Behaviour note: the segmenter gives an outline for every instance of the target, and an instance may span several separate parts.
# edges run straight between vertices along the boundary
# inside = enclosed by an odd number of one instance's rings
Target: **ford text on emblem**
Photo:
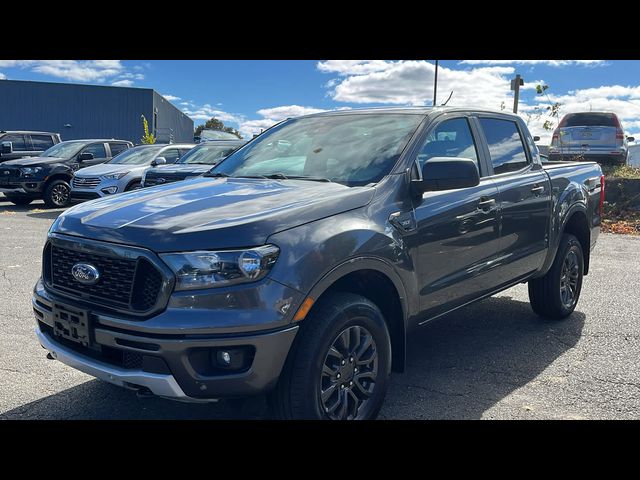
[[[92,265],[83,263],[74,264],[71,270],[72,276],[80,283],[86,285],[92,285],[97,283],[100,277],[100,274],[96,267]]]

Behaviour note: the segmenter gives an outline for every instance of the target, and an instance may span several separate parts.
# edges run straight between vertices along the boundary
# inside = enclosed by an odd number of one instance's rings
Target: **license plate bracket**
[[[54,326],[53,330],[55,335],[68,340],[88,347],[91,343],[90,332],[90,316],[89,311],[56,303],[54,303],[52,307]]]

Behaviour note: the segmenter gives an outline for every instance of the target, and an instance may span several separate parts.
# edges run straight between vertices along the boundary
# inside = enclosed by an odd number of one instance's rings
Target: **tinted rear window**
[[[618,127],[615,117],[611,114],[603,113],[579,113],[577,114],[567,115],[561,126],[565,127],[588,126],[597,126]]]

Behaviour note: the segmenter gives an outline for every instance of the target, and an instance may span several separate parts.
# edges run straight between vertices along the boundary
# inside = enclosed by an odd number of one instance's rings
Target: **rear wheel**
[[[564,234],[561,239],[554,263],[545,276],[529,281],[528,286],[530,302],[533,309],[539,315],[554,319],[562,319],[567,317],[575,310],[581,291],[584,268],[584,258],[581,244],[574,235]]]
[[[391,368],[391,346],[389,333],[383,315],[377,306],[364,297],[349,293],[334,293],[321,299],[303,323],[275,390],[270,396],[270,404],[276,417],[284,419],[321,419],[344,420],[375,419],[382,405],[388,384]]]
[[[62,208],[67,206],[70,202],[71,196],[70,197],[71,189],[69,184],[67,181],[59,179],[51,182],[45,189],[43,199],[47,207],[54,208]]]
[[[10,195],[4,194],[7,199],[7,200],[16,205],[21,206],[25,206],[30,204],[33,200],[32,198],[17,196]]]

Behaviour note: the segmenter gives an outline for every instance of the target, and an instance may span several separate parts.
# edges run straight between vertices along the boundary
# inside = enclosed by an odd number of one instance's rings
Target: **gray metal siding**
[[[139,143],[143,133],[141,115],[144,114],[152,129],[154,106],[158,108],[158,125],[174,132],[174,142],[190,142],[193,138],[193,121],[162,97],[151,89],[40,82],[0,80],[0,130],[39,130],[60,133],[62,140],[68,140],[90,138],[116,138]]]
[[[194,127],[194,121],[163,97],[154,91],[153,96],[154,109],[157,109],[157,129],[156,134],[158,143],[168,143],[170,138],[176,143],[189,143],[193,141]]]

